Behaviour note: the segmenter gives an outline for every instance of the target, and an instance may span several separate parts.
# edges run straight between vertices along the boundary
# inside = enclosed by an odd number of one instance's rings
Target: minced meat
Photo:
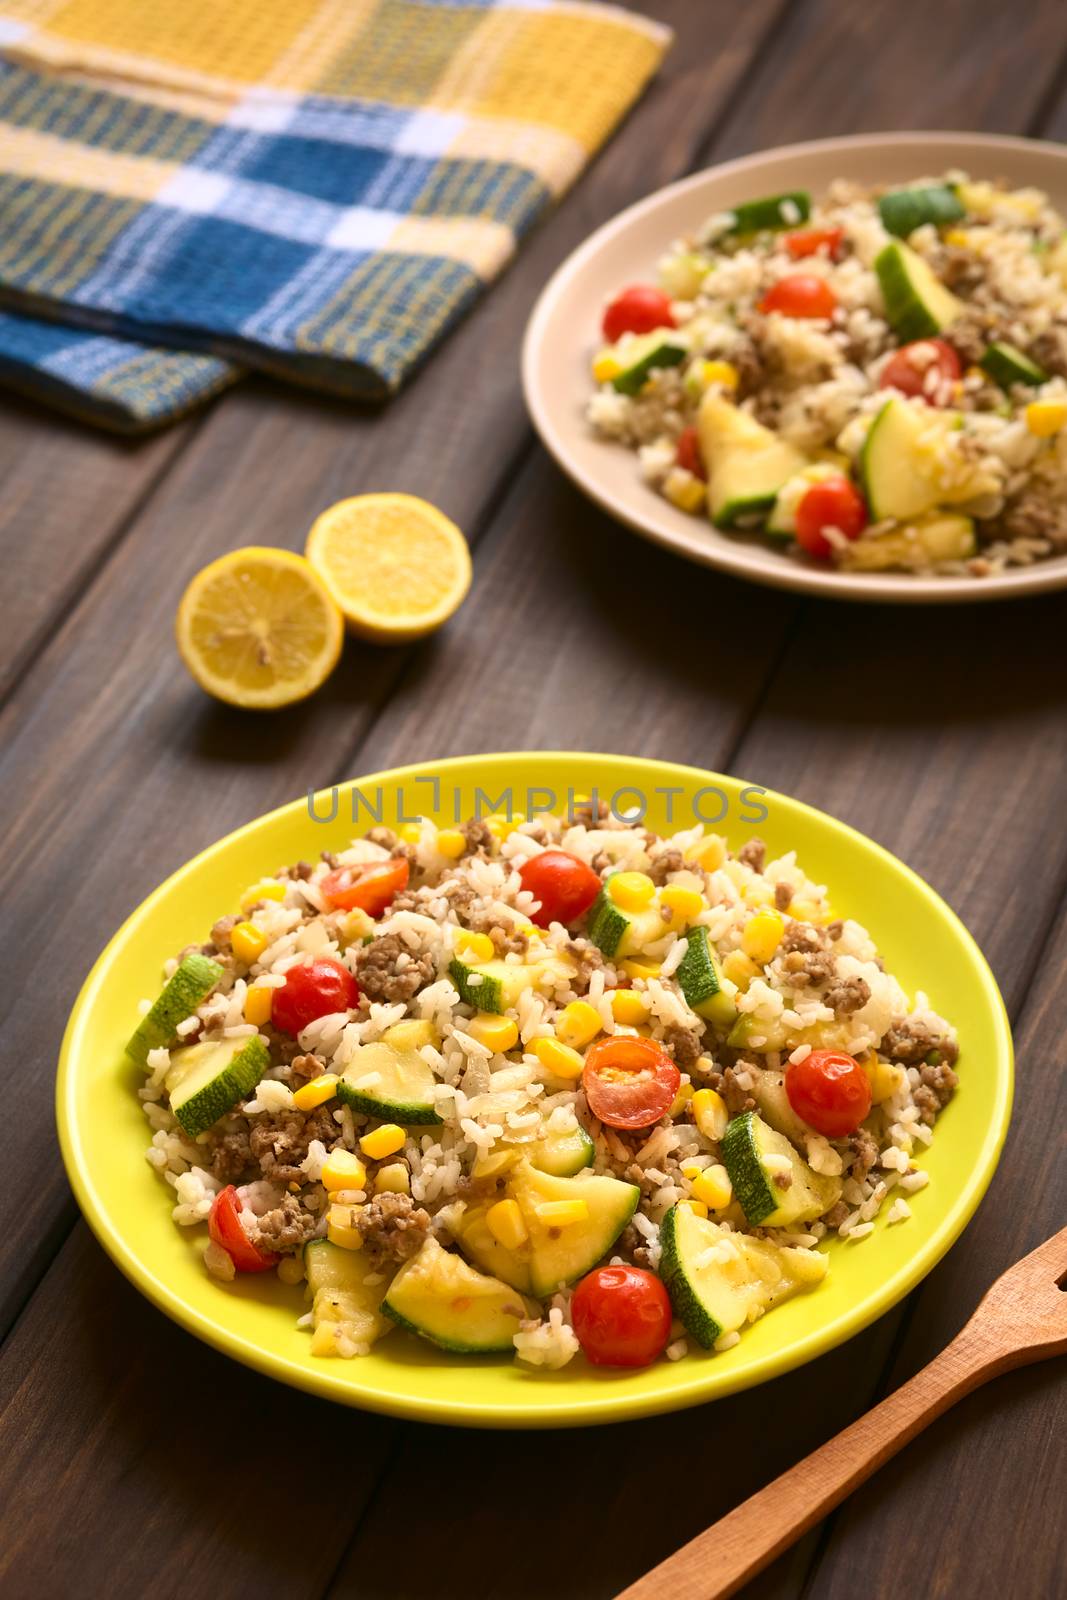
[[[744,1072],[744,1067],[728,1066],[723,1073],[720,1092],[731,1117],[756,1108],[756,1102],[747,1089],[737,1082],[738,1071]]]
[[[479,819],[471,819],[463,824],[459,830],[462,834],[466,842],[463,856],[468,857],[476,854],[480,851],[490,852],[493,844],[493,835],[486,822]]]
[[[862,978],[858,977],[834,978],[823,996],[823,1002],[841,1016],[850,1015],[863,1008],[870,998],[871,992],[869,984]]]
[[[430,1214],[415,1203],[409,1195],[385,1192],[376,1196],[358,1212],[357,1226],[365,1249],[398,1262],[407,1260],[418,1252],[427,1234],[431,1222]]]
[[[397,934],[384,934],[360,949],[356,957],[356,976],[361,989],[371,1000],[384,1002],[407,1001],[420,989],[432,981],[435,975],[434,963],[428,955],[413,953]]]
[[[954,1041],[928,1023],[918,1018],[908,1018],[888,1029],[881,1042],[881,1052],[895,1061],[908,1065],[917,1065],[933,1052],[937,1050],[942,1061],[951,1067],[958,1057],[958,1046]]]
[[[254,1164],[250,1144],[248,1127],[243,1127],[231,1132],[215,1136],[215,1142],[210,1161],[210,1172],[224,1186],[236,1182],[244,1176]]]
[[[685,859],[683,853],[675,847],[670,847],[652,859],[649,867],[648,874],[657,886],[663,886],[671,873],[682,870],[685,866]]]
[[[681,1070],[687,1071],[695,1064],[702,1052],[703,1024],[696,1028],[686,1028],[676,1024],[671,1024],[666,1027],[662,1043]]]
[[[865,1129],[861,1128],[849,1137],[849,1146],[853,1154],[853,1160],[849,1170],[849,1176],[858,1183],[862,1183],[878,1160],[879,1148],[875,1139]]]
[[[262,1249],[281,1252],[299,1249],[314,1233],[318,1224],[316,1216],[306,1210],[295,1195],[286,1194],[279,1205],[256,1219],[256,1234],[255,1241]]]
[[[764,841],[756,836],[746,842],[737,853],[737,859],[747,865],[755,872],[762,873],[766,857],[766,845]]]
[[[279,1113],[262,1113],[253,1118],[249,1135],[251,1157],[259,1161],[263,1176],[277,1183],[303,1182],[305,1177],[300,1164],[306,1159],[312,1140],[319,1140],[328,1147],[337,1135],[337,1126],[328,1107],[324,1105],[308,1113],[291,1108]]]

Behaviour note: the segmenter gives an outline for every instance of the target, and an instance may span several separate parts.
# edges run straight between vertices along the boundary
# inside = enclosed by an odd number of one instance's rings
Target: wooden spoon
[[[1067,1237],[1066,1228],[998,1277],[958,1336],[933,1361],[873,1409],[736,1508],[620,1594],[620,1600],[725,1600],[804,1534],[955,1401],[1006,1370],[1067,1352]]]

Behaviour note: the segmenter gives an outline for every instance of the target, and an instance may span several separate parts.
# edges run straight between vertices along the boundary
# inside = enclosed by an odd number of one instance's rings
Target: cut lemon
[[[308,561],[288,551],[249,546],[229,553],[200,570],[186,589],[179,606],[176,622],[177,643],[184,663],[197,682],[212,696],[236,706],[254,709],[278,708],[299,701],[317,689],[335,668],[343,645],[343,619],[333,598]]]
[[[358,496],[338,502],[320,515],[309,533],[305,553],[339,605],[352,632],[373,640],[398,643],[420,638],[443,624],[461,604],[471,584],[471,562],[467,543],[458,527],[432,505],[412,495],[392,493]]]

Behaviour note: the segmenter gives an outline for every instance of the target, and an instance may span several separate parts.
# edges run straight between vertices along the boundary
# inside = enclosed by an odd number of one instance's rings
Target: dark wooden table
[[[718,159],[807,136],[871,129],[974,128],[1057,137],[1067,130],[1067,14],[1058,0],[794,0],[644,0],[679,36],[661,78],[563,206],[528,243],[518,262],[395,405],[373,416],[254,380],[151,442],[123,445],[14,400],[0,402],[4,819],[1,1011],[5,1127],[0,1262],[0,1587],[5,1596],[362,1597],[607,1597],[899,1383],[955,1333],[997,1271],[1063,1224],[1067,955],[1067,728],[1062,667],[1067,595],[991,608],[875,610],[802,601],[689,567],[613,525],[565,482],[533,438],[520,403],[517,357],[523,322],[545,277],[591,228],[656,186]],[[52,1120],[52,1074],[64,1018],[89,964],[114,927],[167,872],[230,828],[314,786],[412,759],[519,746],[635,751],[736,773],[800,796],[870,833],[918,869],[962,914],[993,963],[1017,1030],[1018,1104],[1001,1169],[967,1234],[908,1303],[823,1360],[753,1392],[668,1418],[576,1433],[494,1435],[393,1423],[293,1393],[225,1360],[169,1323],[128,1286],[80,1222],[61,1169]],[[474,592],[447,631],[415,649],[355,648],[322,695],[289,713],[258,720],[206,702],[179,666],[170,631],[178,597],[191,573],[227,548],[255,541],[299,548],[316,512],[344,494],[393,487],[428,496],[460,522],[475,548]],[[1050,1363],[1001,1380],[946,1417],[748,1592],[762,1596],[961,1596],[1045,1600],[1066,1593],[1064,1368]]]

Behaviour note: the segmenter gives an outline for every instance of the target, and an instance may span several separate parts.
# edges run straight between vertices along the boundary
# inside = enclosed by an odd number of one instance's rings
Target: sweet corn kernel
[[[1036,400],[1027,405],[1025,411],[1025,419],[1028,430],[1037,437],[1048,437],[1060,431],[1067,422],[1067,400]]]
[[[563,1227],[587,1220],[589,1215],[587,1202],[580,1198],[540,1202],[533,1208],[539,1221],[549,1227]]]
[[[753,978],[759,976],[760,968],[743,950],[733,950],[723,960],[723,974],[742,991],[746,989]]]
[[[663,493],[665,498],[679,509],[690,514],[696,514],[702,510],[706,500],[706,486],[696,475],[682,469],[675,468],[670,471],[663,483]]]
[[[334,1096],[338,1079],[336,1074],[324,1073],[305,1084],[293,1093],[293,1102],[298,1110],[309,1111],[323,1104]]]
[[[717,871],[726,860],[726,845],[723,837],[713,834],[709,834],[688,848],[685,853],[686,859],[694,862],[707,872]]]
[[[632,979],[649,979],[658,977],[661,971],[660,963],[652,963],[630,959],[625,959],[620,964],[621,969]]]
[[[557,1078],[568,1080],[576,1080],[581,1076],[584,1065],[583,1057],[574,1049],[552,1036],[542,1036],[532,1042],[531,1049],[543,1066]]]
[[[354,908],[345,914],[339,926],[342,942],[346,945],[360,943],[374,936],[374,921],[363,908]]]
[[[680,1169],[684,1177],[691,1182],[698,1177],[704,1171],[704,1167],[700,1163],[693,1161],[682,1162]]]
[[[389,1164],[378,1169],[374,1179],[374,1188],[376,1193],[408,1193],[410,1189],[410,1181],[408,1167],[402,1162]]]
[[[438,833],[436,842],[437,850],[447,859],[454,860],[459,858],[464,852],[467,846],[467,841],[463,833],[457,829],[445,829]]]
[[[496,1203],[488,1209],[485,1215],[486,1224],[495,1239],[508,1250],[516,1250],[528,1241],[529,1235],[520,1207],[514,1199],[507,1198]]]
[[[904,1073],[902,1069],[882,1060],[872,1051],[862,1063],[871,1085],[872,1103],[878,1105],[889,1099],[903,1085]]]
[[[731,363],[723,360],[712,359],[704,362],[702,368],[702,375],[707,384],[718,383],[729,389],[737,389],[740,379],[739,370]]]
[[[623,371],[623,364],[612,349],[608,347],[601,350],[594,359],[592,365],[592,370],[594,378],[597,383],[609,383]]]
[[[602,1030],[603,1024],[599,1012],[586,1001],[580,1000],[567,1004],[555,1022],[556,1035],[563,1044],[575,1048],[581,1048],[589,1044]]]
[[[404,1129],[396,1123],[384,1123],[380,1127],[365,1135],[359,1141],[362,1153],[377,1161],[395,1153],[403,1147],[406,1137]]]
[[[694,1093],[691,1104],[695,1123],[704,1137],[713,1142],[721,1141],[730,1118],[724,1101],[716,1091],[709,1088],[702,1088]]]
[[[349,1223],[339,1221],[335,1222],[331,1214],[327,1228],[327,1237],[330,1242],[344,1249],[356,1251],[362,1248],[362,1236],[358,1230]],[[330,1208],[332,1210],[341,1208]]]
[[[513,1048],[518,1041],[519,1033],[518,1026],[514,1019],[504,1016],[480,1011],[468,1024],[467,1030],[476,1041],[494,1052],[503,1053]]]
[[[398,838],[403,842],[414,846],[420,842],[422,834],[421,823],[407,822],[399,825],[397,831]]]
[[[696,1216],[706,1219],[708,1216],[708,1208],[706,1204],[696,1199],[690,1199],[685,1202]]]
[[[276,880],[262,880],[245,891],[240,900],[240,908],[243,912],[247,912],[255,905],[264,900],[280,901],[284,899],[287,891],[287,886],[283,883]]]
[[[744,952],[761,967],[772,960],[784,933],[784,921],[776,911],[767,910],[759,912],[749,919],[742,932],[742,947]]]
[[[266,948],[268,943],[267,935],[250,922],[246,921],[237,924],[231,931],[231,947],[236,958],[243,963],[250,965],[256,961]]]
[[[647,1021],[650,1011],[650,1007],[644,995],[631,989],[617,989],[612,991],[610,1000],[612,1013],[616,1022],[628,1026],[637,1026]]]
[[[406,1019],[393,1025],[383,1032],[382,1041],[397,1051],[420,1050],[428,1045],[436,1046],[439,1042],[439,1033],[430,1021],[423,1019]]]
[[[687,925],[693,921],[705,907],[704,898],[699,891],[671,883],[662,889],[659,898],[661,911],[672,913],[669,918],[665,917],[673,928],[677,925]]]
[[[700,1174],[691,1180],[692,1195],[705,1204],[710,1211],[720,1211],[730,1204],[733,1196],[732,1184],[725,1166],[717,1164],[703,1170]]]
[[[475,963],[488,961],[494,958],[496,952],[492,939],[486,934],[460,930],[456,939],[455,950],[462,960]]]
[[[681,1116],[695,1093],[692,1083],[683,1083],[680,1087],[677,1094],[668,1111],[668,1115],[675,1119]]]
[[[944,238],[946,243],[958,247],[967,247],[969,240],[969,235],[967,230],[960,228],[953,228],[946,231]]]
[[[494,813],[485,818],[486,824],[494,838],[499,842],[503,842],[507,838],[526,820],[525,814],[520,812],[514,812],[509,815],[504,813]]]
[[[343,1149],[336,1149],[327,1156],[322,1169],[320,1180],[329,1192],[354,1189],[359,1190],[365,1189],[367,1174],[365,1165],[355,1154]]]
[[[273,990],[269,986],[253,984],[246,990],[243,1012],[245,1021],[257,1027],[262,1027],[270,1021],[272,1010],[272,1000]]]
[[[649,905],[655,896],[655,885],[651,877],[641,872],[631,871],[614,873],[608,880],[606,885],[608,898],[623,910],[640,911]]]

